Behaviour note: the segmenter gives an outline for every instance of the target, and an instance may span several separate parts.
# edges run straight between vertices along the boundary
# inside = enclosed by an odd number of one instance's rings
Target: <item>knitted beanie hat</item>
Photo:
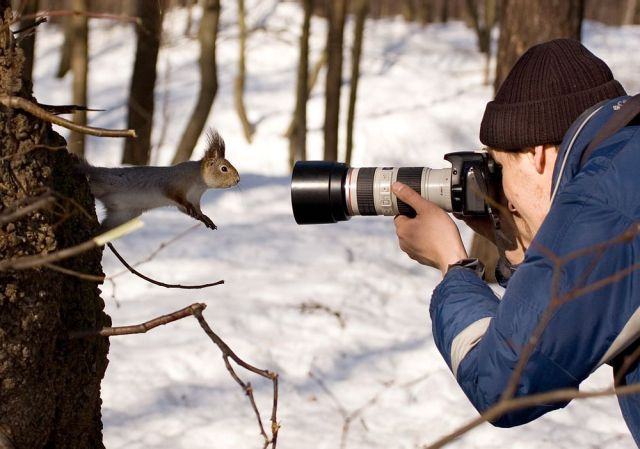
[[[571,125],[582,112],[601,101],[626,95],[624,88],[615,80],[609,67],[601,60],[584,47],[579,41],[570,39],[558,39],[533,46],[520,57],[500,87],[494,100],[487,104],[480,130],[480,141],[490,147],[505,150],[516,150],[542,144],[559,144]]]

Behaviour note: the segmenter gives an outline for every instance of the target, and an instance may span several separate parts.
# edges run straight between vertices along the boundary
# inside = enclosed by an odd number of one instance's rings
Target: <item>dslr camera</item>
[[[491,206],[501,185],[500,169],[486,151],[470,152],[450,152],[443,157],[452,164],[450,168],[434,169],[427,167],[378,167],[352,168],[343,163],[320,161],[298,161],[292,170],[291,195],[294,218],[298,224],[337,223],[358,215],[415,216],[415,211],[407,204],[397,199],[391,190],[392,184],[397,181],[404,183],[422,196],[458,218],[485,216],[490,216],[498,228],[497,216]]]

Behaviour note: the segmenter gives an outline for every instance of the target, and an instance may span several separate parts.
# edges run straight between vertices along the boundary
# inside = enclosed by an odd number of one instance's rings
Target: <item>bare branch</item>
[[[340,444],[340,449],[346,449],[348,435],[351,427],[352,422],[359,418],[366,409],[376,404],[381,395],[394,385],[394,381],[388,382],[384,384],[384,388],[378,392],[358,408],[350,412],[348,412],[336,395],[332,392],[324,382],[311,371],[307,374],[312,378],[325,393],[331,398],[342,417],[343,421]],[[408,387],[420,381],[426,377],[422,376],[418,378],[400,386]],[[360,420],[367,431],[368,429],[363,419]]]
[[[112,230],[77,245],[47,254],[40,254],[15,258],[6,260],[0,261],[0,272],[11,270],[18,270],[34,268],[69,258],[84,252],[106,244],[110,241],[121,237],[137,229],[142,225],[140,221],[136,219],[126,223]]]
[[[33,212],[46,207],[55,202],[55,198],[48,193],[31,199],[24,207],[21,207],[14,211],[13,212],[0,214],[0,226],[17,220],[18,219]]]
[[[13,32],[14,35],[22,33],[29,30],[31,32],[30,33],[38,26],[43,23],[45,23],[49,20],[45,17],[38,17],[33,23],[29,24],[24,27],[14,31]]]
[[[249,398],[257,418],[262,435],[265,439],[264,446],[265,449],[271,444],[272,449],[276,449],[277,439],[278,433],[280,426],[277,421],[278,389],[278,377],[277,373],[257,368],[247,363],[237,356],[225,342],[213,331],[204,318],[201,311],[196,311],[194,315],[204,331],[209,337],[219,348],[222,351],[225,364],[231,375],[243,389]],[[273,384],[273,398],[271,418],[271,440],[266,436],[260,415],[253,397],[253,391],[250,384],[242,382],[233,369],[228,359],[231,358],[236,364],[258,375],[271,380]]]
[[[80,272],[49,263],[44,264],[45,267],[58,272],[68,275],[76,277],[80,279],[95,282],[102,282],[105,280],[105,276],[93,275],[89,274]]]
[[[107,245],[117,258],[130,272],[139,277],[151,283],[165,288],[188,289],[201,289],[205,288],[219,285],[224,284],[224,280],[220,280],[215,282],[205,284],[195,285],[168,284],[154,279],[147,276],[134,269],[131,265],[129,265],[125,259],[119,254],[111,243],[108,243]]]
[[[102,137],[136,137],[135,130],[115,130],[93,127],[79,125],[63,118],[50,113],[27,99],[20,97],[4,95],[0,95],[0,104],[10,108],[19,109],[23,110],[43,120],[66,128],[77,132]]]
[[[299,309],[301,313],[312,313],[318,311],[324,312],[335,317],[339,323],[340,327],[344,329],[346,326],[346,322],[340,311],[335,310],[325,305],[315,301],[308,301],[300,304]]]
[[[157,248],[150,253],[143,259],[138,261],[131,265],[131,267],[136,267],[151,261],[163,250],[197,228],[201,226],[201,223],[197,223],[166,241],[162,242]],[[116,278],[131,271],[128,269],[126,269],[112,275],[106,277],[106,279],[111,281]]]
[[[189,316],[199,313],[206,308],[206,304],[202,303],[194,303],[189,306],[175,312],[158,317],[138,325],[134,325],[115,327],[106,327],[95,330],[76,331],[70,333],[70,338],[82,338],[96,336],[100,336],[105,337],[145,333],[159,326],[168,324]]]
[[[0,162],[1,161],[12,159],[16,159],[18,157],[28,154],[37,149],[47,149],[51,151],[57,151],[62,150],[67,148],[67,145],[59,146],[55,146],[42,145],[38,144],[31,147],[26,150],[17,152],[0,158]]]
[[[622,396],[640,392],[640,383],[614,388],[616,387],[612,387],[600,390],[582,392],[576,389],[563,389],[506,400],[502,400],[478,417],[432,444],[423,446],[422,449],[439,449],[463,435],[486,421],[494,421],[505,414],[513,411],[538,405],[568,401],[574,399],[584,399],[615,395]]]

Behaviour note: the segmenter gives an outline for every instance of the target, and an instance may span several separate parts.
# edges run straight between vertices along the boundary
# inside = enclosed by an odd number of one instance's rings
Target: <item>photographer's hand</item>
[[[468,257],[462,242],[458,228],[446,212],[434,204],[426,200],[413,190],[404,184],[397,182],[392,185],[392,190],[395,195],[414,209],[418,215],[414,218],[398,215],[394,220],[400,247],[411,258],[424,265],[432,266],[439,269],[445,275],[449,265]]]

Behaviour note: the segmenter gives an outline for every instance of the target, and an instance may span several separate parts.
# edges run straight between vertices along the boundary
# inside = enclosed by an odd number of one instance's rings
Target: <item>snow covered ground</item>
[[[199,301],[209,304],[205,314],[216,331],[248,362],[280,373],[280,448],[339,448],[343,422],[341,408],[348,414],[364,407],[352,423],[346,448],[415,448],[432,441],[477,416],[436,350],[432,339],[427,305],[430,293],[439,280],[438,272],[415,264],[398,250],[390,218],[357,219],[334,226],[297,227],[291,215],[285,131],[293,108],[298,35],[301,13],[295,4],[253,0],[248,11],[250,24],[266,20],[270,31],[255,31],[248,41],[248,77],[246,101],[251,121],[259,122],[253,146],[245,143],[233,108],[232,89],[237,53],[235,11],[224,2],[218,57],[220,88],[209,122],[220,129],[227,142],[228,156],[243,176],[240,189],[206,194],[203,209],[220,227],[213,232],[201,226],[141,267],[143,272],[167,282],[198,283],[224,278],[225,286],[193,291],[160,289],[128,274],[104,285],[102,292],[115,325],[134,324]],[[461,23],[421,27],[398,20],[367,21],[354,159],[356,165],[417,165],[444,166],[442,155],[449,151],[479,147],[478,130],[484,106],[492,90],[482,84],[483,59],[476,51],[474,34]],[[105,442],[109,449],[242,448],[260,447],[261,441],[250,404],[225,370],[220,354],[191,317],[144,335],[111,338],[110,363],[103,386]],[[613,397],[574,403],[525,426],[506,430],[484,425],[449,447],[456,448],[621,448],[634,446]],[[186,14],[179,10],[166,16],[167,35],[160,54],[154,141],[159,143],[153,156],[156,163],[168,164],[196,98],[198,86],[198,43],[182,36]],[[135,48],[132,26],[94,21],[91,28],[90,106],[107,110],[90,114],[92,125],[121,128],[126,126],[126,100]],[[610,28],[589,22],[584,43],[612,66],[615,75],[631,93],[640,90],[640,60],[633,58],[640,43],[640,27]],[[54,25],[42,25],[38,34],[35,94],[42,103],[70,103],[70,77],[55,79],[62,34]],[[167,208],[144,215],[145,228],[115,244],[130,261],[141,259],[163,242],[194,224],[191,219]],[[88,138],[88,160],[94,164],[115,165],[120,159],[122,140]],[[321,79],[309,104],[311,156],[321,157],[323,112]],[[271,397],[270,383],[240,371],[243,378],[253,383],[260,408],[267,419]],[[584,384],[584,388],[605,387],[612,379],[610,367],[602,367]],[[312,58],[314,62],[323,45],[324,23],[313,19]],[[302,304],[318,303],[339,312],[344,324],[327,312],[301,313]],[[121,265],[105,250],[104,264],[107,275],[121,271]],[[339,404],[309,375],[310,371],[332,392]]]

